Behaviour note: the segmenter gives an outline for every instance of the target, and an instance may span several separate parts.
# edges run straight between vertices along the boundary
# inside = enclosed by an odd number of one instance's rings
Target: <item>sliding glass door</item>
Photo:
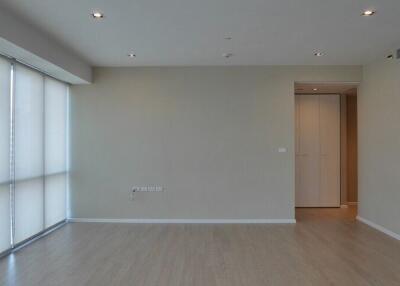
[[[66,158],[67,142],[67,109],[68,85],[44,75],[37,71],[19,64],[0,59],[0,115],[1,119],[0,132],[0,235],[0,253],[40,233],[46,229],[66,219],[66,202],[67,168]]]

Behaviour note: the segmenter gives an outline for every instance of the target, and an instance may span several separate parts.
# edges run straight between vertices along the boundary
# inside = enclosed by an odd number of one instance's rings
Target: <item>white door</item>
[[[296,95],[296,207],[336,207],[340,206],[340,99],[339,95]]]
[[[314,95],[305,95],[297,96],[296,94],[296,121],[297,125],[296,132],[296,140],[297,138],[296,151],[296,206],[319,206],[319,179],[317,178],[319,175],[319,97]]]

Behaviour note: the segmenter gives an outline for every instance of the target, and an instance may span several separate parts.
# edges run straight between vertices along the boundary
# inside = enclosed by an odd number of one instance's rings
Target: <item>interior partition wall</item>
[[[0,64],[0,228],[0,253],[4,253],[26,242],[34,237],[66,219],[67,163],[67,137],[68,85],[22,64],[0,57]]]

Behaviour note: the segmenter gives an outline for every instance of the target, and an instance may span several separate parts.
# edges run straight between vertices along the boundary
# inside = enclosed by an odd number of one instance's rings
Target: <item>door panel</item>
[[[327,207],[340,206],[340,99],[338,95],[296,95],[296,207]]]
[[[319,202],[319,182],[317,179],[319,172],[319,121],[318,123],[319,112],[318,108],[319,102],[318,97],[311,95],[304,95],[297,97],[297,111],[298,125],[297,123],[298,145],[296,159],[296,206],[300,206],[304,207],[317,206]]]
[[[336,207],[340,206],[340,97],[337,95],[319,95],[320,107],[320,151],[321,149],[320,158],[320,206],[327,207]]]

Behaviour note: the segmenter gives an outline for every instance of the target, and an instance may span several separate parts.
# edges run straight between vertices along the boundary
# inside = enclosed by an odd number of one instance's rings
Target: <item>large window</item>
[[[67,109],[68,85],[53,79],[25,66],[0,58],[0,204],[0,253],[21,243],[50,227],[66,219],[66,202],[67,168],[66,158],[67,142]]]

